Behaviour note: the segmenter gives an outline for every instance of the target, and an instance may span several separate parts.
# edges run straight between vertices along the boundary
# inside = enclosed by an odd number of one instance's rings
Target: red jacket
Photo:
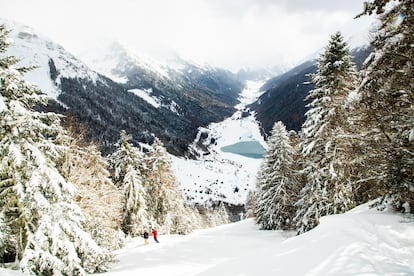
[[[155,238],[157,238],[157,232],[154,228],[152,231],[152,236]]]

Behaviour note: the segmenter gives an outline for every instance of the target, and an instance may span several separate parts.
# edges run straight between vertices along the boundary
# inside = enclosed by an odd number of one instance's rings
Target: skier
[[[143,235],[144,241],[144,245],[148,245],[149,241],[148,243],[148,239],[149,235],[147,231],[145,231]]]
[[[152,228],[152,235],[154,239],[158,244],[159,242],[157,238],[157,232],[155,228]]]

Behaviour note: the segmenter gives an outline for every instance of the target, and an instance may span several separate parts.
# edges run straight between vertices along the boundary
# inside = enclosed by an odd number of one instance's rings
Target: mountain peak
[[[0,24],[4,24],[7,28],[11,30],[10,37],[12,40],[12,47],[8,47],[7,54],[17,57],[20,61],[16,66],[37,66],[38,68],[29,72],[25,75],[25,79],[38,85],[42,91],[56,101],[59,94],[59,90],[56,85],[62,77],[79,78],[87,78],[96,81],[98,75],[94,72],[84,63],[68,52],[60,45],[30,27],[10,20],[0,19]],[[50,79],[52,74],[54,75],[53,80]],[[58,72],[53,70],[59,68]]]

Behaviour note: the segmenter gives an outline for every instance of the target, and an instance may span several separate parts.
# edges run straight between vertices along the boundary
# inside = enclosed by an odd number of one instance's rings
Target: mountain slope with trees
[[[60,125],[60,117],[53,113],[43,113],[32,110],[36,104],[47,104],[47,97],[36,87],[23,80],[23,75],[29,68],[16,68],[17,58],[10,56],[3,56],[8,46],[8,32],[3,24],[0,28],[0,81],[0,125],[0,150],[0,227],[2,235],[0,246],[0,259],[2,263],[14,261],[19,263],[22,271],[29,274],[50,274],[83,275],[87,272],[105,271],[111,258],[109,251],[99,247],[82,225],[83,214],[74,199],[75,187],[62,176],[56,165],[60,163],[64,148],[59,141],[60,137],[67,135]]]
[[[141,62],[121,52],[117,61],[119,66],[124,66],[123,73],[128,80],[127,82],[116,82],[89,69],[85,64],[58,45],[25,26],[5,21],[9,28],[14,29],[11,34],[14,42],[8,50],[10,54],[19,58],[24,66],[33,65],[40,67],[28,75],[28,80],[39,84],[43,92],[47,93],[53,100],[46,110],[75,116],[79,121],[87,126],[87,138],[97,142],[105,154],[112,152],[121,130],[125,130],[133,136],[131,142],[136,145],[140,142],[151,144],[155,136],[163,141],[170,153],[181,156],[186,154],[188,146],[196,137],[198,127],[207,125],[212,122],[220,121],[233,114],[238,95],[243,87],[242,83],[228,71],[210,68],[196,70],[197,66],[187,63],[185,73],[170,69],[165,76],[150,66],[141,66]],[[155,105],[138,94],[143,92],[160,104]]]
[[[310,90],[314,88],[309,75],[316,73],[316,68],[315,61],[306,61],[283,74],[267,81],[260,90],[265,91],[261,97],[254,103],[249,106],[250,109],[256,112],[256,118],[260,121],[264,134],[269,135],[274,123],[278,121],[282,121],[288,130],[299,130],[305,120],[305,114],[307,110],[305,99]],[[353,60],[359,69],[362,64],[371,51],[372,48],[368,47],[356,49],[352,51]]]
[[[123,246],[125,236],[141,236],[143,228],[157,227],[161,233],[186,234],[195,229],[228,222],[227,212],[221,208],[200,211],[186,202],[179,191],[171,167],[168,153],[159,139],[155,137],[153,145],[145,154],[128,143],[126,133],[121,134],[123,148],[112,156],[115,160],[110,168],[95,145],[85,141],[82,128],[73,121],[63,124],[63,116],[52,112],[40,111],[34,108],[48,103],[49,98],[36,86],[24,80],[23,75],[34,68],[16,66],[18,58],[5,54],[10,42],[9,32],[4,25],[0,25],[0,211],[0,265],[20,270],[28,275],[83,275],[107,270],[114,257],[110,250],[118,249]],[[148,215],[147,223],[142,219]]]
[[[411,217],[414,212],[414,185],[412,177],[414,173],[414,88],[410,79],[413,75],[413,61],[414,37],[411,31],[414,26],[412,1],[404,0],[385,7],[389,1],[381,0],[367,3],[363,14],[379,13],[380,25],[372,42],[373,50],[358,75],[352,62],[348,48],[340,33],[332,36],[327,47],[318,60],[316,73],[311,76],[314,86],[307,99],[311,101],[302,130],[299,134],[302,165],[293,174],[301,175],[302,181],[297,186],[302,188],[294,206],[296,210],[296,215],[293,221],[289,221],[299,234],[309,231],[318,225],[322,216],[344,213],[355,206],[371,201],[371,207],[375,206],[381,210],[397,211]],[[266,159],[260,174],[257,197],[251,196],[255,201],[250,208],[260,215],[262,210],[270,210],[265,215],[275,221],[284,221],[284,214],[278,209],[271,208],[275,202],[264,200],[262,195],[268,193],[275,196],[274,187],[280,187],[280,180],[272,177],[287,171],[278,165],[274,170],[266,170],[266,164],[279,163],[282,154],[270,160]],[[295,200],[294,196],[285,195],[284,201]],[[276,223],[272,229],[284,229],[283,225]],[[271,139],[281,135],[279,131],[272,133]],[[261,185],[262,179],[273,180],[265,185]],[[266,157],[271,157],[272,146]],[[285,163],[289,164],[289,158],[284,157]],[[259,215],[257,222],[263,225]],[[280,126],[280,121],[274,127]]]

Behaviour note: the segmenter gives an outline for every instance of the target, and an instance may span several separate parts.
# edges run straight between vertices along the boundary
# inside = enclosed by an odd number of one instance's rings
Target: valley
[[[254,189],[258,169],[267,146],[265,140],[274,121],[281,120],[291,129],[297,129],[302,122],[306,111],[304,98],[312,86],[306,84],[308,74],[314,71],[314,61],[309,61],[284,73],[278,69],[279,76],[274,76],[271,70],[241,70],[238,74],[219,68],[187,61],[178,56],[174,56],[164,63],[134,53],[116,41],[102,46],[99,50],[85,54],[81,60],[68,52],[61,46],[27,26],[12,21],[3,21],[13,29],[11,34],[14,41],[8,52],[21,60],[20,65],[26,66],[34,64],[40,67],[27,74],[27,80],[37,84],[52,99],[47,110],[73,116],[87,129],[87,139],[97,142],[104,155],[110,154],[118,140],[120,131],[124,130],[131,135],[133,145],[145,148],[157,137],[164,143],[173,161],[173,168],[184,197],[193,203],[210,206],[222,202],[234,205],[244,205],[248,192]],[[361,63],[368,51],[359,51],[358,59]]]
[[[347,275],[414,275],[414,102],[412,81],[414,74],[414,9],[412,0],[298,1],[161,1],[30,1],[0,0],[0,206],[0,275],[11,275],[195,275]]]
[[[191,149],[199,158],[195,160],[173,157],[173,168],[178,179],[180,188],[187,199],[195,203],[211,205],[221,201],[234,205],[244,205],[247,195],[250,191],[255,189],[255,183],[258,170],[262,159],[255,155],[254,157],[230,152],[222,149],[238,143],[246,145],[251,145],[244,151],[253,155],[257,152],[250,146],[253,145],[258,149],[266,149],[266,143],[260,131],[260,127],[253,114],[246,110],[246,105],[256,100],[261,94],[259,90],[264,81],[248,81],[239,98],[240,104],[236,106],[238,110],[230,117],[221,122],[213,123],[206,127],[200,128],[197,137],[194,142],[190,145]]]

